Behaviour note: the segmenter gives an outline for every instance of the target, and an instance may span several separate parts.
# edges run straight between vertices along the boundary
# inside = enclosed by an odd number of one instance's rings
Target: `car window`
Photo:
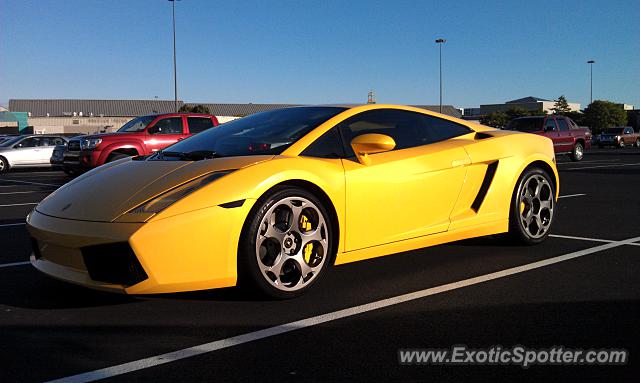
[[[322,135],[306,148],[300,155],[304,156],[322,158],[340,158],[344,157],[344,150],[338,130],[334,127]]]
[[[568,131],[569,129],[568,125],[565,119],[561,118],[555,120],[557,121],[560,131]]]
[[[39,138],[33,137],[22,140],[17,145],[18,148],[29,148],[38,146],[39,140]]]
[[[352,139],[362,134],[373,133],[385,134],[393,138],[396,143],[395,150],[404,149],[434,143],[469,133],[470,129],[462,125],[440,118],[409,111],[389,109],[379,109],[361,113],[348,119],[340,124],[340,129],[345,145],[345,149],[348,156],[354,155],[350,145]]]
[[[63,145],[67,142],[62,138],[58,137],[51,137],[51,141],[52,141],[51,145]]]
[[[128,122],[118,129],[118,132],[140,132],[144,130],[148,124],[150,124],[157,116],[152,115],[150,116],[144,116],[132,119]]]
[[[545,123],[545,130],[550,130],[555,131],[556,129],[555,119],[553,118],[548,118]]]
[[[183,124],[182,117],[171,117],[159,120],[154,126],[149,129],[149,133],[154,134],[183,134]]]
[[[214,126],[212,119],[208,117],[188,117],[187,119],[188,121],[189,133],[194,134],[201,132]]]

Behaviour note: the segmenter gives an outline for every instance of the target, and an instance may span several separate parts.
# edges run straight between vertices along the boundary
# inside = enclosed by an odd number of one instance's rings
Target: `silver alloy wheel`
[[[636,142],[636,147],[640,148],[640,139],[637,139]]]
[[[4,171],[5,169],[5,164],[4,160],[0,159],[0,172]]]
[[[524,230],[532,238],[540,238],[546,234],[550,227],[553,218],[555,201],[552,188],[547,179],[539,174],[534,174],[522,182],[518,194],[518,203],[520,222]]]
[[[262,219],[256,238],[256,256],[262,276],[274,287],[283,291],[294,291],[306,286],[318,276],[327,258],[329,243],[327,224],[319,208],[312,202],[305,198],[293,196],[284,198],[276,202],[266,213]]]
[[[574,153],[575,158],[579,160],[582,159],[583,155],[583,149],[581,145],[576,145],[575,149],[574,150],[575,155]]]

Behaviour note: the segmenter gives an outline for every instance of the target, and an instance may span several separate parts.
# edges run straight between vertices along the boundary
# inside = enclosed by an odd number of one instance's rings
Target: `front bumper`
[[[235,286],[237,277],[237,247],[242,226],[254,200],[246,200],[242,206],[234,208],[215,206],[145,223],[107,222],[78,221],[47,216],[34,210],[27,218],[27,227],[34,241],[34,253],[31,257],[31,262],[36,269],[54,278],[95,289],[132,294],[164,293],[208,289]],[[115,247],[130,249],[132,258],[123,263],[123,252],[112,253],[101,251],[94,257],[104,257],[97,262],[88,260],[88,249]],[[104,269],[115,269],[114,273],[127,274],[124,278],[110,278]],[[130,276],[137,263],[141,269],[134,277]],[[114,283],[113,280],[127,280],[131,283]]]

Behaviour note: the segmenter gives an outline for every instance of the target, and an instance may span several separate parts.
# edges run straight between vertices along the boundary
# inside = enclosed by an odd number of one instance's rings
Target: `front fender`
[[[121,149],[135,149],[139,155],[144,154],[144,149],[143,145],[141,141],[133,140],[128,140],[126,141],[120,141],[109,144],[103,148],[101,148],[101,153],[99,159],[99,163],[103,164],[111,153],[116,150]]]

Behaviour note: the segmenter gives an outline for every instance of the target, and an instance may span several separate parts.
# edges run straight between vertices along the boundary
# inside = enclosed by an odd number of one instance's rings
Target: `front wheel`
[[[571,159],[574,161],[580,161],[583,159],[584,153],[584,149],[583,145],[579,142],[574,145],[574,146],[570,155]]]
[[[9,169],[9,164],[7,160],[3,157],[0,156],[0,173],[3,173],[8,171]]]
[[[106,163],[111,162],[125,158],[130,157],[132,156],[122,153],[111,153],[107,158]]]
[[[622,149],[623,147],[624,149],[625,145],[624,140],[621,139],[618,144],[618,147]]]
[[[513,193],[510,210],[509,229],[509,236],[518,242],[530,245],[537,244],[545,240],[549,233],[550,228],[553,221],[555,210],[555,192],[549,174],[540,168],[532,168],[525,171],[520,178]]]
[[[637,139],[636,142],[636,147],[639,148],[640,148],[640,139]]]
[[[327,267],[333,251],[332,246],[333,231],[326,209],[317,197],[303,189],[287,186],[276,188],[258,201],[247,218],[241,238],[238,254],[239,286],[248,287],[264,296],[277,299],[291,298],[300,295],[309,289],[319,278]]]

